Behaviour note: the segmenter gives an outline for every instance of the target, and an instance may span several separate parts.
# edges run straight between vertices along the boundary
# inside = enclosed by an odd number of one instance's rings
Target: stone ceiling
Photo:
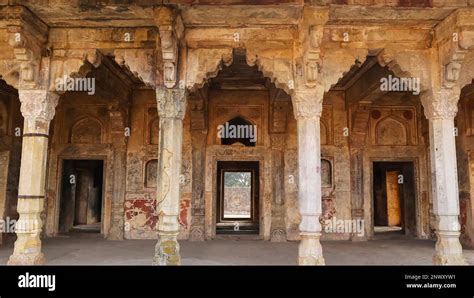
[[[302,0],[261,0],[257,1],[243,0],[177,0],[173,1],[141,0],[129,1],[107,0],[0,0],[0,5],[24,5],[51,27],[108,27],[145,27],[154,25],[154,8],[164,4],[171,4],[177,6],[181,9],[184,24],[189,27],[221,27],[282,26],[296,26],[301,17],[304,5],[311,5]],[[321,6],[321,9],[329,9],[329,25],[338,25],[364,23],[371,23],[375,25],[385,23],[409,24],[415,26],[433,26],[441,20],[447,17],[456,7],[451,6],[431,8],[411,7],[393,7],[393,5],[375,5],[370,6],[362,5],[329,5]],[[380,0],[371,0],[376,4]],[[342,1],[331,1],[337,3]]]

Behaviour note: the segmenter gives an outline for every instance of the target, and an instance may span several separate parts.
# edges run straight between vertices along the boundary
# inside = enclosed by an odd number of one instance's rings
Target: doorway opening
[[[217,165],[217,191],[216,234],[259,234],[259,161],[219,161]]]
[[[373,162],[373,192],[374,202],[373,207],[374,233],[388,232],[416,236],[416,193],[414,171],[414,166],[413,162]]]
[[[104,164],[103,160],[63,160],[63,168],[61,180],[61,190],[59,220],[59,233],[79,232],[101,233],[102,212],[103,190],[103,168]]]

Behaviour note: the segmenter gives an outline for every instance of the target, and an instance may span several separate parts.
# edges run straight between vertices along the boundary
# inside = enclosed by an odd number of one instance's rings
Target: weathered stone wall
[[[460,217],[461,229],[461,236],[460,240],[465,248],[474,248],[474,241],[473,210],[474,164],[474,114],[474,94],[471,88],[466,88],[461,95],[461,99],[458,105],[459,110],[456,119],[457,134],[456,141],[456,148],[459,182]]]
[[[159,129],[159,119],[157,111],[155,93],[151,90],[136,90],[133,95],[131,110],[131,120],[130,124],[131,132],[127,149],[127,177],[125,207],[125,239],[156,239],[157,235],[156,226],[158,219],[156,207],[156,193]],[[181,226],[180,239],[188,238],[191,219],[191,141],[189,127],[189,115],[184,120],[183,164],[182,168],[181,191],[182,197],[180,205],[181,210],[179,219]]]
[[[323,203],[326,196],[330,197],[330,192],[334,192],[334,198],[328,198],[327,202],[323,205],[323,213],[326,205],[326,212],[331,212],[336,219],[352,219],[351,212],[350,166],[349,153],[349,139],[345,132],[348,125],[347,112],[345,108],[345,97],[343,92],[337,91],[326,93],[323,104],[323,112],[321,120],[325,125],[320,127],[326,129],[326,142],[322,144],[321,153],[322,151],[322,158],[326,159],[331,163],[332,169],[332,187],[323,187]],[[332,239],[337,240],[350,238],[350,234],[334,233],[323,234],[324,239]],[[332,219],[331,215],[327,214],[326,219]]]
[[[372,227],[373,223],[373,162],[380,161],[408,161],[414,164],[416,195],[415,199],[416,213],[416,236],[420,238],[432,238],[430,227],[433,223],[429,213],[430,199],[430,194],[428,181],[429,177],[428,151],[429,147],[426,123],[418,96],[406,94],[400,98],[400,94],[385,94],[376,104],[371,106],[369,110],[368,131],[364,153],[364,164],[363,168],[364,174],[364,201],[366,232],[369,237],[373,235]]]
[[[267,240],[270,239],[271,218],[272,182],[271,178],[270,141],[268,131],[268,112],[269,96],[267,91],[215,90],[211,90],[209,96],[209,132],[207,137],[205,187],[205,234],[208,239],[215,237],[215,215],[217,195],[216,189],[217,165],[217,161],[260,161],[260,237]],[[234,118],[239,116],[257,126],[257,145],[254,147],[245,147],[237,145],[220,145],[217,133],[217,127]]]
[[[110,131],[111,131],[109,115],[110,100],[96,95],[92,96],[82,92],[67,92],[61,98],[57,108],[51,131],[49,157],[48,161],[47,198],[45,209],[46,216],[45,231],[49,237],[58,233],[59,212],[61,193],[61,184],[63,164],[63,160],[70,159],[100,159],[104,161],[104,177],[102,207],[102,233],[107,236],[110,226],[112,202],[114,190],[114,186],[112,182],[114,172],[113,167],[114,162]]]

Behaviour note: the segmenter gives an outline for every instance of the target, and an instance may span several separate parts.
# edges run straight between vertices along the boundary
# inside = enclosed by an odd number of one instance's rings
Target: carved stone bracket
[[[294,67],[296,82],[298,86],[315,87],[317,86],[322,66],[321,51],[320,45],[322,40],[323,32],[323,26],[316,26],[314,25],[309,27],[307,35],[303,44],[303,55],[302,59],[296,59],[295,67]]]
[[[180,16],[177,11],[166,7],[160,7],[156,12],[156,19],[159,30],[161,51],[162,55],[163,65],[162,69],[163,75],[163,83],[168,88],[174,88],[179,77],[178,74],[179,52],[180,42],[179,42],[183,35],[184,28]]]
[[[456,47],[452,52],[448,58],[448,61],[444,64],[443,83],[443,87],[448,88],[453,88],[456,84],[460,77],[461,67],[467,51],[460,48]]]
[[[34,15],[27,9],[21,6],[7,6],[0,8],[0,19],[6,22],[9,46],[12,46],[16,64],[16,69],[19,70],[20,77],[17,83],[19,88],[26,89],[44,88],[47,84],[48,75],[41,72],[42,57],[47,56],[46,45],[49,27]]]
[[[460,77],[461,68],[465,57],[468,51],[474,47],[474,32],[472,29],[474,24],[472,11],[466,10],[458,10],[448,16],[433,29],[433,42],[432,46],[437,48],[439,52],[440,61],[443,71],[442,76],[442,86],[446,88],[452,88],[457,84]]]

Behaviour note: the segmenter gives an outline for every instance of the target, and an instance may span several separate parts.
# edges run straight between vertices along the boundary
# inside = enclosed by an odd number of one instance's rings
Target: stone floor
[[[45,239],[43,243],[43,249],[49,265],[149,265],[152,259],[155,241],[145,240],[108,241],[92,234],[78,234],[71,236],[67,236]],[[434,249],[434,241],[412,239],[400,236],[381,236],[376,240],[364,242],[336,241],[324,241],[323,246],[326,264],[331,265],[430,265]],[[222,239],[204,242],[195,242],[181,241],[182,261],[184,265],[295,265],[298,242],[274,243],[263,241]],[[0,246],[0,264],[5,264],[14,247],[10,246]],[[474,264],[474,250],[464,250],[465,257],[470,264]]]

